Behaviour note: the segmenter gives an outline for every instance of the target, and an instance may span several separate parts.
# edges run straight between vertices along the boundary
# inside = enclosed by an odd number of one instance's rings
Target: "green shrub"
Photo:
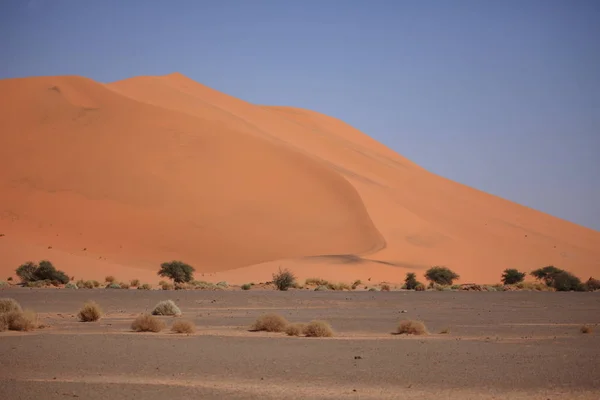
[[[35,276],[35,273],[38,267],[38,265],[30,261],[23,264],[16,269],[16,273],[23,283],[30,282],[37,280]]]
[[[166,277],[173,280],[176,283],[190,282],[193,278],[193,273],[195,270],[193,267],[181,261],[172,261],[170,262],[165,262],[161,264],[161,267],[157,274],[162,277]]]
[[[419,283],[416,278],[416,274],[411,272],[410,272],[406,274],[405,283],[405,288],[408,290],[414,290],[417,286]]]
[[[554,275],[552,281],[552,287],[557,291],[583,291],[584,287],[581,282],[579,278],[570,273],[566,271],[562,271]]]
[[[245,285],[244,283],[241,287],[242,290],[250,290],[252,286],[251,284],[247,283]]]
[[[544,282],[548,286],[552,286],[553,280],[555,275],[564,271],[560,269],[553,266],[546,266],[546,267],[534,270],[530,274],[537,279]]]
[[[426,271],[425,276],[428,281],[442,285],[452,285],[453,281],[460,278],[460,276],[446,267],[439,266],[435,266]]]
[[[296,283],[296,279],[294,274],[290,271],[286,269],[284,271],[280,268],[278,273],[273,275],[273,282],[279,291],[286,291]]]
[[[152,315],[166,315],[170,316],[181,315],[181,311],[177,305],[171,300],[165,300],[167,301],[162,301],[157,304],[152,312]]]
[[[522,272],[520,272],[516,269],[505,269],[502,275],[501,279],[503,283],[503,284],[507,285],[516,284],[522,282],[524,279],[526,274]]]
[[[49,260],[41,260],[39,265],[32,262],[28,262],[20,266],[16,269],[16,273],[20,278],[23,283],[41,281],[48,281],[50,282],[55,281],[61,284],[65,284],[69,282],[69,277],[62,271],[56,269]]]
[[[593,291],[600,290],[600,280],[590,277],[586,283],[584,285],[585,290],[588,291]]]

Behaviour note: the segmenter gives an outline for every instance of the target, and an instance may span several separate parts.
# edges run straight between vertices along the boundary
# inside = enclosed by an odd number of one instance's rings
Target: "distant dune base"
[[[4,163],[0,171],[0,273],[8,277],[21,262],[49,259],[71,276],[97,280],[108,274],[156,281],[159,263],[177,258],[195,266],[198,275],[239,283],[268,280],[279,266],[291,268],[301,277],[319,276],[336,281],[367,280],[400,282],[409,270],[420,274],[431,265],[446,265],[460,274],[463,282],[497,282],[503,269],[516,268],[527,271],[550,264],[567,269],[583,278],[600,275],[600,233],[436,176],[341,121],[315,112],[288,107],[257,106],[209,88],[179,74],[155,77],[137,77],[105,85],[83,77],[65,76],[0,80],[0,156]]]

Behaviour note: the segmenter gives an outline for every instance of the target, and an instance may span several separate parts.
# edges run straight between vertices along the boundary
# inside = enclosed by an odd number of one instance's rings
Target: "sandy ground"
[[[79,76],[51,76],[0,80],[0,246],[0,279],[5,280],[22,262],[48,259],[71,277],[101,280],[109,273],[124,280],[138,278],[155,284],[160,263],[174,259],[185,261],[201,272],[238,284],[267,279],[281,265],[292,269],[301,279],[315,275],[331,280],[348,282],[373,276],[382,281],[400,282],[408,271],[420,273],[433,265],[446,265],[460,274],[462,283],[496,283],[504,269],[514,267],[527,271],[550,265],[569,270],[584,280],[600,274],[600,233],[437,176],[338,119],[312,111],[295,108],[256,105],[212,89],[177,73],[163,76],[145,76],[104,84]],[[361,259],[351,265],[337,263],[335,257]]]
[[[600,293],[490,292],[355,292],[257,291],[237,292],[98,290],[8,289],[0,292],[1,297],[14,297],[25,307],[36,310],[47,327],[30,333],[0,332],[0,398],[13,399],[117,399],[212,398],[253,399],[263,398],[450,399],[597,399],[600,395]],[[199,329],[194,335],[177,335],[165,330],[159,334],[130,332],[129,324],[138,313],[151,310],[157,301],[171,298],[180,306],[186,319],[192,319]],[[267,312],[277,312],[294,323],[322,319],[329,321],[337,334],[332,338],[291,338],[281,334],[249,332],[248,328],[256,317]],[[102,320],[92,323],[78,323],[75,316],[82,303],[90,298],[98,302],[107,314]],[[392,334],[399,320],[406,318],[423,320],[431,333],[426,336],[400,336]],[[591,334],[582,334],[579,329],[584,323],[596,329]],[[162,317],[170,327],[175,317]]]

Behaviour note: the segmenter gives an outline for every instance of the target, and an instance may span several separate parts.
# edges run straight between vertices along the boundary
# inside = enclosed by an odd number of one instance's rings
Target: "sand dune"
[[[71,275],[97,279],[107,274],[156,280],[155,272],[162,261],[179,258],[192,264],[201,273],[235,282],[266,280],[279,265],[289,267],[302,277],[317,275],[341,281],[370,278],[398,282],[407,270],[420,272],[435,263],[449,266],[459,273],[464,281],[495,282],[507,266],[527,270],[551,264],[569,269],[583,278],[600,274],[600,233],[482,192],[432,174],[342,121],[311,111],[287,107],[258,106],[208,88],[180,74],[154,77],[138,77],[104,85],[83,77],[69,76],[0,80],[0,156],[4,163],[0,173],[0,232],[1,274],[9,275],[20,262],[49,258]]]

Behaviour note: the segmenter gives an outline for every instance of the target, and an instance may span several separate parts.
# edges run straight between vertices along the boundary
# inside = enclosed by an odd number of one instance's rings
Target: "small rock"
[[[402,310],[401,313],[406,313],[409,311],[405,310]]]
[[[355,356],[354,359],[362,359],[362,357],[360,356]]]

